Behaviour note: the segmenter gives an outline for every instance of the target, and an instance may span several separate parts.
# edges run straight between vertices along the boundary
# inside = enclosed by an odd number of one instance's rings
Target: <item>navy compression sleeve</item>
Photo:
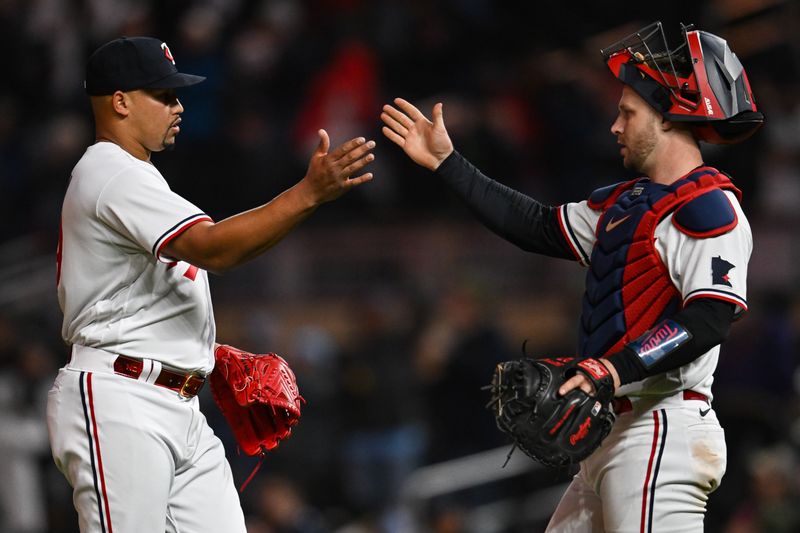
[[[487,177],[455,150],[435,171],[466,204],[485,226],[503,238],[525,250],[559,258],[576,259],[562,235],[557,216],[558,207],[544,205],[525,195]]]
[[[613,364],[619,375],[621,384],[630,383],[677,368],[693,361],[715,346],[727,339],[736,311],[735,304],[712,298],[699,298],[689,303],[685,308],[666,320],[661,322],[634,342],[629,343],[618,352],[604,357]],[[660,328],[676,333],[673,337],[653,335]],[[651,346],[643,347],[643,342],[649,342]]]

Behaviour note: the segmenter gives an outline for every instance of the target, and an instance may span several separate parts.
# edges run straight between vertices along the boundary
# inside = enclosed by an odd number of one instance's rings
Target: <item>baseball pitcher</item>
[[[113,40],[97,49],[87,63],[85,86],[96,122],[96,139],[74,168],[64,200],[57,260],[58,298],[64,316],[62,336],[71,347],[71,360],[59,372],[48,398],[48,423],[53,459],[72,487],[81,532],[245,532],[244,517],[222,445],[199,410],[197,394],[214,369],[215,396],[246,453],[262,453],[287,436],[298,418],[301,401],[293,373],[277,354],[253,355],[215,342],[215,324],[206,271],[223,272],[265,252],[320,205],[373,178],[362,170],[372,159],[373,142],[358,137],[329,152],[329,138],[323,129],[305,178],[264,205],[216,223],[199,208],[175,193],[151,161],[151,153],[174,147],[181,128],[183,109],[175,90],[201,82],[205,78],[178,72],[168,44],[154,38],[132,37]]]

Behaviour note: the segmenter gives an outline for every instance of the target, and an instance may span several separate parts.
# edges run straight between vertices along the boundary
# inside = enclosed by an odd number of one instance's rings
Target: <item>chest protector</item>
[[[647,177],[596,190],[588,201],[590,208],[602,211],[596,229],[597,239],[591,254],[591,261],[586,280],[586,291],[583,298],[578,355],[588,357],[597,357],[620,350],[624,345],[640,336],[662,319],[680,310],[682,299],[655,247],[655,231],[659,222],[694,199],[721,194],[721,190],[731,190],[740,198],[740,193],[727,176],[710,167],[700,167],[669,186],[652,183]],[[695,237],[713,236],[728,231],[731,227],[709,232],[689,232],[676,222],[677,228]]]

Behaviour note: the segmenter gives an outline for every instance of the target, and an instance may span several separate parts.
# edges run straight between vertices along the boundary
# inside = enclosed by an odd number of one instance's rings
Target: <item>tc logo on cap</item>
[[[141,37],[124,37],[113,40],[101,46],[90,56],[86,69],[86,91],[90,96],[110,95],[117,91],[129,91],[141,89],[174,89],[190,86],[203,81],[204,77],[178,72],[175,66],[174,56],[167,44],[158,38]]]
[[[175,61],[168,46],[165,42],[161,42],[161,48],[164,52],[165,57],[174,65],[175,65]]]

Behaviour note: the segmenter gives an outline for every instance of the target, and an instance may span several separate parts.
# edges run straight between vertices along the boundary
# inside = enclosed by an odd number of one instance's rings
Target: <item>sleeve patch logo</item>
[[[711,262],[712,280],[713,285],[724,285],[732,288],[729,273],[731,269],[735,268],[735,265],[718,256],[712,258]]]

